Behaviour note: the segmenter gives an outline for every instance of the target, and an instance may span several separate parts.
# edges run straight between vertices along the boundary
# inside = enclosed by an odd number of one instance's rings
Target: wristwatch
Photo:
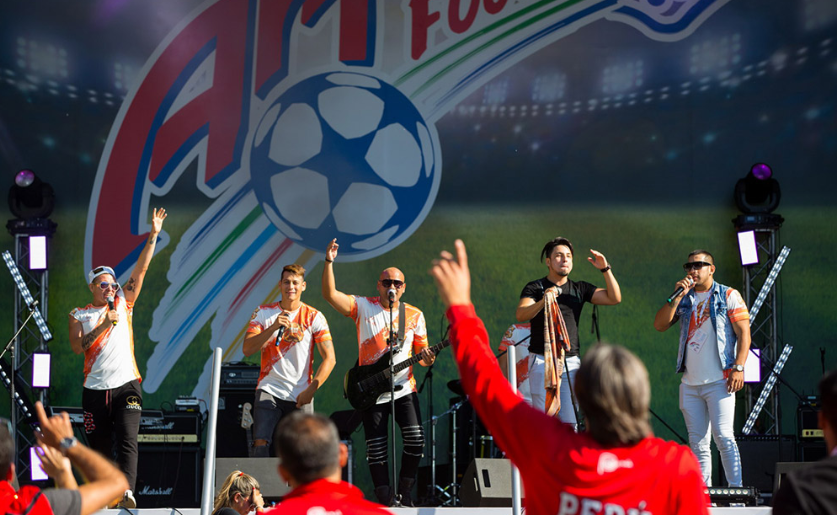
[[[744,371],[744,366],[742,365],[736,364],[732,366],[732,369],[733,371],[742,372]]]
[[[74,436],[72,437],[67,437],[63,438],[60,442],[60,447],[62,454],[66,456],[67,451],[72,448],[78,444],[78,439]]]

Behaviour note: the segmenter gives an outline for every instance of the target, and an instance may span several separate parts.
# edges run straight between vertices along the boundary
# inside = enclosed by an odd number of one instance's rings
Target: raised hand
[[[164,208],[154,208],[152,216],[152,234],[159,234],[162,228],[163,222],[167,216],[167,214]]]
[[[608,265],[607,260],[603,254],[595,250],[590,249],[592,256],[587,258],[590,263],[598,269],[601,270],[605,269]]]
[[[470,275],[466,249],[464,243],[458,238],[455,242],[457,256],[455,260],[450,252],[444,250],[440,254],[440,258],[433,261],[433,265],[429,272],[434,277],[440,296],[446,307],[457,305],[471,305],[470,290]]]
[[[335,237],[329,244],[327,248],[326,253],[325,259],[328,261],[334,261],[337,257],[339,245],[337,244],[337,240]]]

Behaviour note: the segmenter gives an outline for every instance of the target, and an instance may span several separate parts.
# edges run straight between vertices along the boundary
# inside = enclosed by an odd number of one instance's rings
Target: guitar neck
[[[420,361],[421,358],[418,356],[414,356],[398,364],[397,363],[393,368],[395,374],[407,368]],[[449,340],[443,340],[443,341],[433,346],[429,347],[430,352],[434,355],[438,354],[439,350],[440,351],[451,344]]]

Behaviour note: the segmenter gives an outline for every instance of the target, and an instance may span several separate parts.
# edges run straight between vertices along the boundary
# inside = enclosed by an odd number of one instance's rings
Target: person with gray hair
[[[696,459],[687,447],[653,437],[649,421],[650,388],[647,371],[637,357],[622,347],[599,344],[588,350],[577,373],[575,387],[580,408],[587,414],[589,432],[578,434],[559,420],[527,404],[504,379],[488,342],[488,335],[471,302],[469,269],[464,243],[456,240],[457,257],[444,250],[431,269],[451,324],[450,339],[465,393],[499,446],[519,469],[526,494],[524,502],[528,515],[576,514],[580,513],[707,514],[709,501]]]
[[[348,447],[340,442],[336,426],[331,420],[319,414],[309,414],[302,411],[294,411],[282,419],[277,427],[274,442],[275,451],[280,460],[278,470],[280,477],[293,488],[284,496],[282,501],[271,513],[286,515],[304,515],[310,513],[341,513],[345,515],[378,515],[391,513],[381,505],[366,500],[359,488],[341,480],[342,468],[348,462]]]

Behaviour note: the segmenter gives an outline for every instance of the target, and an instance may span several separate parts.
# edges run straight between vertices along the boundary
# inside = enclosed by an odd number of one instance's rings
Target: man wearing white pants
[[[676,371],[683,373],[679,396],[680,407],[688,430],[690,447],[697,457],[706,485],[711,486],[710,430],[718,448],[729,486],[742,486],[742,478],[740,457],[733,430],[735,393],[743,387],[743,372],[750,345],[749,312],[739,292],[732,288],[716,283],[713,278],[715,270],[713,255],[703,249],[692,252],[684,266],[687,276],[676,284],[677,294],[657,312],[654,325],[658,331],[665,331],[679,320],[681,329]]]
[[[586,258],[594,267],[602,272],[607,288],[599,288],[587,281],[571,281],[569,276],[573,266],[573,247],[570,241],[561,236],[547,242],[542,250],[541,257],[547,265],[548,273],[546,277],[530,282],[524,287],[515,315],[519,322],[530,321],[531,327],[529,373],[532,404],[538,409],[546,410],[546,397],[544,373],[544,303],[545,291],[554,288],[557,292],[557,303],[566,324],[569,348],[566,354],[566,366],[569,370],[569,378],[566,370],[562,372],[560,394],[561,408],[558,415],[563,422],[576,426],[577,422],[571,398],[570,382],[574,380],[575,372],[580,367],[578,330],[577,326],[583,306],[587,302],[599,305],[614,305],[621,302],[621,290],[604,255],[591,249],[592,257]]]

